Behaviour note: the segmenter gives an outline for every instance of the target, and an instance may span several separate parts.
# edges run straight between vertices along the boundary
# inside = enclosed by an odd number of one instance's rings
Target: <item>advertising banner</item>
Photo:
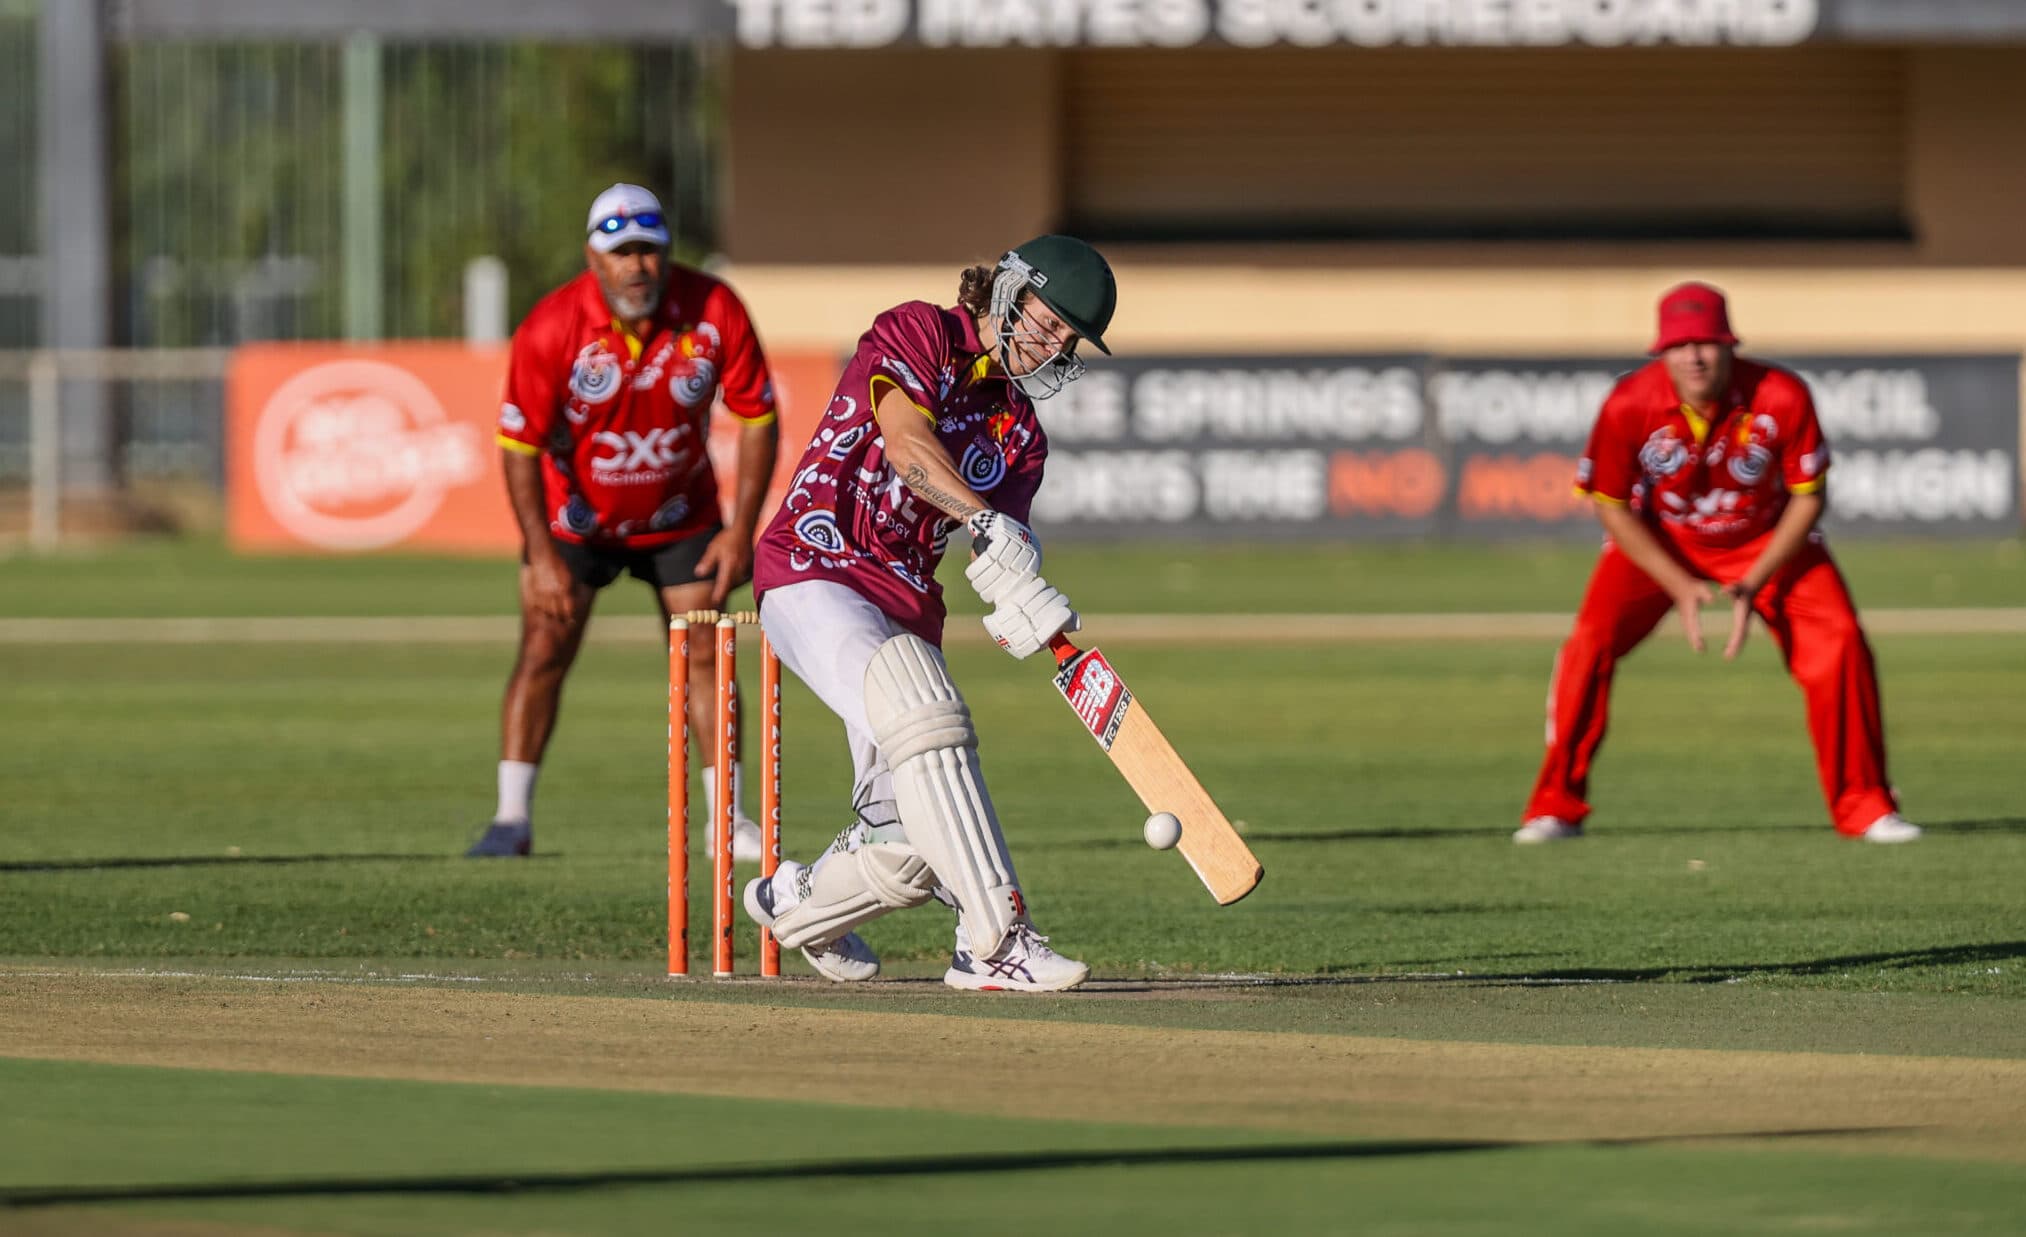
[[[1392,356],[1164,357],[1106,362],[1042,409],[1052,450],[1035,517],[1052,535],[1092,538],[1172,534],[1229,539],[1428,536],[1482,539],[1597,535],[1593,517],[1571,488],[1577,462],[1603,399],[1628,363],[1620,359]],[[1784,358],[1810,382],[1833,452],[1829,525],[1846,532],[1972,535],[2018,531],[2019,356],[1825,356]]]
[[[1137,359],[1105,362],[1041,408],[1051,445],[1045,480],[1035,505],[1036,523],[1057,532],[1130,535],[1180,531],[1192,536],[1424,536],[1440,531],[1448,470],[1426,403],[1425,356],[1318,356]]]
[[[358,347],[338,345],[255,345],[238,350],[227,379],[227,457],[228,533],[234,548],[257,551],[351,552],[396,549],[485,554],[516,554],[521,539],[508,507],[494,434],[506,364],[506,349],[474,349],[461,344],[417,343]],[[827,353],[770,356],[782,419],[782,444],[769,513],[837,378],[837,358]],[[710,450],[722,478],[729,478],[735,458],[737,426],[726,416],[712,415]]]
[[[1092,540],[1161,537],[1228,540],[1595,537],[1595,519],[1571,490],[1575,467],[1600,404],[1628,361],[1622,358],[1510,358],[1383,355],[1183,356],[1101,360],[1086,377],[1040,407],[1052,448],[1034,516],[1048,537]],[[506,555],[519,549],[493,436],[506,353],[454,344],[401,344],[372,347],[259,345],[240,350],[228,379],[228,511],[232,544],[251,551],[353,552],[388,548]],[[1785,357],[1810,381],[1832,449],[1829,526],[1845,534],[1993,535],[2019,530],[2020,359],[2017,355]],[[771,511],[836,379],[839,358],[825,351],[770,356],[784,423]],[[725,416],[713,416],[711,451],[723,477],[731,474],[737,429]]]
[[[1850,357],[1804,359],[1797,364],[1811,384],[1832,450],[1829,526],[1855,531],[2017,534],[2020,528],[2020,417],[2017,355],[1940,357]]]

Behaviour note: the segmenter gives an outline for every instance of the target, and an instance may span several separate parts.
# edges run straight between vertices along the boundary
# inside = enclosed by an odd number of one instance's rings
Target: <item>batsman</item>
[[[973,555],[965,576],[989,607],[986,630],[1014,658],[1029,658],[1079,622],[1067,599],[1040,575],[1043,555],[1026,521],[1043,473],[1048,446],[1034,406],[1084,373],[1079,344],[1100,349],[1117,301],[1113,272],[1098,251],[1074,238],[1048,234],[961,273],[955,307],[910,301],[880,314],[860,339],[778,510],[755,546],[755,584],[762,624],[780,659],[842,719],[853,759],[855,820],[811,866],[789,862],[744,890],[746,911],[833,981],[870,978],[879,962],[853,929],[892,911],[940,899],[958,908],[955,953],[944,982],[964,990],[1055,991],[1084,983],[1090,968],[1054,952],[1034,924],[983,776],[977,731],[940,649],[946,610],[935,574],[951,535],[966,527]]]

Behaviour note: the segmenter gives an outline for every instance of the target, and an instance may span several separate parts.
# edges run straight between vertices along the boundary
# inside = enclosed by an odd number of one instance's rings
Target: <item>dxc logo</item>
[[[594,471],[603,473],[616,472],[628,473],[668,469],[675,461],[675,442],[680,435],[678,427],[653,428],[639,434],[633,431],[601,431],[593,435],[593,443],[608,450],[604,453],[593,457],[591,464]]]

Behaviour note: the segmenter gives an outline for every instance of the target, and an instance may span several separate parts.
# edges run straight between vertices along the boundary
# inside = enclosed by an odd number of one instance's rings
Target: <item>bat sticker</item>
[[[1055,676],[1055,685],[1078,717],[1104,750],[1109,752],[1132,703],[1132,694],[1098,649],[1091,648],[1061,666]]]

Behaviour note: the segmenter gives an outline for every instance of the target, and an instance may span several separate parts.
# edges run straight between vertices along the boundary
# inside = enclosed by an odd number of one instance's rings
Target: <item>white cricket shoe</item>
[[[880,958],[855,932],[821,946],[804,947],[800,952],[816,972],[832,982],[843,983],[861,982],[875,978],[880,972]]]
[[[880,973],[880,961],[876,953],[855,933],[848,934],[823,945],[802,947],[801,952],[814,971],[833,982],[848,983],[870,980]],[[744,888],[742,900],[748,915],[758,923],[771,928],[779,914],[791,908],[799,898],[796,893],[798,876],[806,867],[793,861],[782,861],[772,881],[764,877],[752,879]]]
[[[758,864],[763,856],[763,848],[760,828],[757,823],[741,815],[734,822],[732,848],[734,863]]]
[[[1920,827],[1906,820],[1895,811],[1879,817],[1859,837],[1866,842],[1881,844],[1893,844],[1909,842],[1920,839],[1923,831]]]
[[[1047,947],[1048,937],[1040,935],[1026,919],[1016,920],[995,954],[981,961],[971,952],[960,923],[953,960],[943,979],[946,985],[962,990],[1047,992],[1066,990],[1084,983],[1091,971],[1086,963],[1059,955]]]
[[[1533,844],[1578,839],[1583,836],[1583,826],[1552,816],[1538,816],[1527,819],[1520,828],[1513,833],[1512,840],[1519,844]]]

